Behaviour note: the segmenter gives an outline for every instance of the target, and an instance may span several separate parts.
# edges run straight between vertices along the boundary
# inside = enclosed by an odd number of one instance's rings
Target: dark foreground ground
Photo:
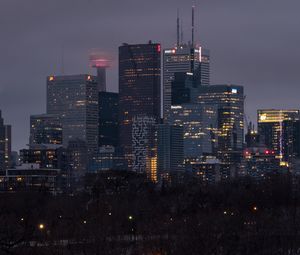
[[[263,182],[257,183],[246,179],[215,185],[204,185],[193,179],[184,180],[186,184],[171,187],[164,185],[158,188],[152,184],[145,182],[143,178],[130,174],[107,174],[102,176],[92,177],[86,191],[74,194],[52,196],[43,191],[33,193],[23,192],[0,194],[0,254],[40,255],[47,254],[84,254],[88,255],[93,254],[153,254],[198,255],[273,254],[300,254],[300,189],[296,182],[288,176],[274,176]]]

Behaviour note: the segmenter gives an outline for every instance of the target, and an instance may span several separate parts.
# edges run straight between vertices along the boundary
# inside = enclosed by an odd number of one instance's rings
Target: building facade
[[[215,105],[217,112],[217,118],[218,122],[217,126],[218,132],[218,136],[217,155],[220,160],[225,163],[236,163],[241,161],[244,141],[244,91],[242,86],[232,85],[211,85],[209,86],[203,86],[199,87],[198,103],[205,105]]]
[[[158,181],[163,179],[168,180],[174,175],[183,171],[184,169],[184,153],[183,130],[183,126],[177,126],[166,124],[159,124],[156,126],[157,138],[157,151],[158,177]]]
[[[38,144],[58,144],[56,145],[62,144],[62,126],[61,119],[59,115],[43,114],[39,115],[31,115],[30,118],[30,138],[29,145],[32,146]]]
[[[172,104],[172,82],[175,78],[175,73],[181,72],[193,74],[197,79],[199,85],[210,85],[210,55],[209,50],[204,49],[201,47],[195,47],[190,44],[183,44],[173,48],[165,49],[163,53],[163,110],[164,114],[163,115],[165,119],[168,119],[169,112]]]
[[[5,125],[2,117],[2,113],[0,109],[0,170],[4,170],[10,167],[12,162],[11,161],[11,126],[9,125]]]
[[[129,162],[129,168],[132,160],[132,122],[134,117],[140,114],[155,118],[156,120],[160,119],[161,103],[161,45],[150,41],[148,44],[140,44],[134,45],[124,44],[119,47],[119,109],[120,141],[121,145],[124,149],[125,155]]]
[[[98,148],[98,134],[99,130],[98,125],[98,98],[97,81],[96,77],[86,74],[81,75],[53,76],[47,77],[47,114],[54,114],[59,116],[62,120],[63,136],[63,143],[64,147],[67,147],[69,142],[73,140],[79,139],[85,142],[89,153],[95,152]]]
[[[169,117],[169,122],[176,126],[181,126],[183,129],[184,155],[185,163],[191,162],[200,161],[204,153],[205,154],[213,154],[216,150],[218,128],[217,109],[215,105],[205,105],[194,103],[188,103],[190,104],[175,105],[171,106],[171,109]]]
[[[119,145],[119,122],[118,118],[119,114],[119,100],[118,93],[106,92],[99,92],[99,99],[98,103],[99,111],[99,141],[98,143],[99,147],[104,146],[113,146],[115,147]]]
[[[258,132],[261,138],[261,142],[268,148],[274,151],[280,160],[282,164],[286,163],[286,164],[295,158],[299,158],[300,154],[300,111],[295,109],[285,110],[267,109],[262,110],[258,110]]]
[[[132,131],[132,143],[133,159],[132,170],[138,173],[146,173],[149,179],[154,180],[152,181],[157,181],[157,138],[155,132],[156,119],[154,117],[150,117],[145,115],[138,115],[133,118]]]
[[[145,173],[150,180],[154,182],[158,182],[162,180],[171,180],[171,176],[183,171],[184,156],[183,131],[183,127],[166,124],[157,124],[155,118],[142,115],[138,115],[133,120],[132,140],[133,142],[133,170],[138,173]]]

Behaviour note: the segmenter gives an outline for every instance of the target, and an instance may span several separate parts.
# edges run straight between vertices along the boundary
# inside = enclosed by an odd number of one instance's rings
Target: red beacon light
[[[159,43],[157,46],[157,52],[159,52],[160,54],[161,50],[161,45]]]
[[[245,157],[249,157],[251,154],[252,153],[248,150],[244,150],[244,155]]]

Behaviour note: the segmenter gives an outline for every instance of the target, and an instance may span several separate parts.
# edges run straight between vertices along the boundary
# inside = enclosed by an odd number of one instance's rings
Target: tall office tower
[[[99,147],[103,146],[107,146],[107,145],[116,147],[119,143],[119,124],[118,120],[119,112],[119,98],[118,93],[106,92],[99,92],[99,99],[98,103],[99,111]]]
[[[132,141],[133,161],[132,170],[138,173],[146,173],[148,178],[153,181],[157,181],[157,150],[155,132],[154,132],[156,121],[155,117],[151,117],[144,115],[138,115],[133,118],[132,127]]]
[[[198,102],[204,105],[214,105],[217,107],[218,131],[218,141],[217,152],[218,156],[223,162],[230,163],[239,163],[242,155],[244,136],[244,95],[242,86],[230,85],[212,85],[210,86],[203,86],[199,87],[199,91]]]
[[[169,180],[172,173],[177,173],[183,170],[183,128],[179,126],[173,126],[166,124],[157,124],[155,118],[142,115],[134,117],[132,126],[133,158],[133,171],[140,173],[146,173],[147,177],[153,182],[157,182],[163,179]]]
[[[98,147],[98,100],[97,81],[96,77],[86,74],[81,75],[51,76],[47,77],[47,114],[53,114],[58,115],[62,118],[63,136],[63,144],[66,148],[69,142],[70,141],[79,139],[86,143],[89,153],[92,153],[96,151]]]
[[[185,163],[195,162],[200,161],[204,154],[211,154],[215,153],[217,140],[217,127],[218,123],[217,116],[217,111],[215,105],[204,105],[193,103],[187,103],[189,104],[175,105],[171,106],[169,118],[169,122],[176,126],[183,126],[184,155]]]
[[[168,121],[170,124],[183,127],[184,132],[184,153],[185,163],[197,161],[200,161],[203,154],[210,154],[214,153],[216,140],[215,138],[217,129],[217,114],[216,107],[213,105],[205,104],[205,105],[198,103],[199,90],[198,87],[200,83],[191,73],[183,73],[175,73],[173,82],[171,82],[172,86],[172,105],[169,112]]]
[[[4,121],[2,117],[2,113],[0,110],[0,171],[3,170],[5,170],[5,128]]]
[[[177,174],[183,170],[184,156],[183,130],[183,127],[179,126],[175,126],[167,124],[159,124],[156,126],[157,138],[157,153],[158,157],[157,161],[158,171],[158,179],[162,179],[169,180],[172,174]]]
[[[12,140],[11,129],[11,125],[6,125],[4,126],[5,128],[5,167],[6,169],[10,168],[12,164],[11,153],[11,146]]]
[[[9,125],[4,125],[4,121],[2,117],[2,113],[0,109],[0,170],[5,170],[10,167],[11,163],[11,126]]]
[[[30,118],[30,135],[29,144],[30,146],[38,144],[62,144],[62,125],[61,120],[59,115],[43,114],[39,115],[31,115]]]
[[[132,121],[134,117],[141,114],[153,117],[158,120],[160,118],[161,100],[161,81],[161,45],[150,41],[148,44],[142,44],[132,45],[124,44],[119,47],[119,107],[120,143],[124,150],[125,156],[129,161],[129,168],[132,157]]]
[[[295,109],[285,110],[267,109],[262,110],[258,110],[258,132],[261,136],[262,144],[263,142],[268,149],[274,150],[282,165],[286,164],[296,157],[300,157],[300,111]]]
[[[175,73],[181,72],[193,74],[197,81],[198,86],[201,85],[210,85],[210,55],[209,50],[204,49],[201,47],[196,47],[191,44],[183,44],[173,48],[169,49],[165,49],[163,55],[163,106],[164,118],[168,121],[168,112],[170,111],[172,98],[172,82],[175,78]]]

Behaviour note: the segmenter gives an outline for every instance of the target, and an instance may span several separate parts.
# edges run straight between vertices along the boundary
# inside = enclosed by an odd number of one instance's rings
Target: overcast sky
[[[109,89],[116,92],[118,88],[117,67],[117,56],[118,46],[124,42],[133,43],[143,43],[151,40],[162,43],[163,48],[173,46],[176,40],[176,12],[179,7],[183,21],[185,41],[190,39],[191,9],[192,3],[196,4],[196,39],[202,46],[211,49],[211,83],[230,83],[244,85],[246,96],[246,113],[251,120],[256,121],[256,108],[300,108],[300,69],[300,32],[300,0],[199,0],[195,1],[183,0],[34,0],[0,0],[0,107],[6,123],[13,124],[13,149],[18,150],[28,144],[30,115],[44,113],[46,108],[46,76],[50,74],[60,74],[62,69],[62,48],[64,48],[64,66],[65,74],[72,74],[92,72],[88,64],[88,53],[93,47],[109,53],[115,60],[108,74]]]

